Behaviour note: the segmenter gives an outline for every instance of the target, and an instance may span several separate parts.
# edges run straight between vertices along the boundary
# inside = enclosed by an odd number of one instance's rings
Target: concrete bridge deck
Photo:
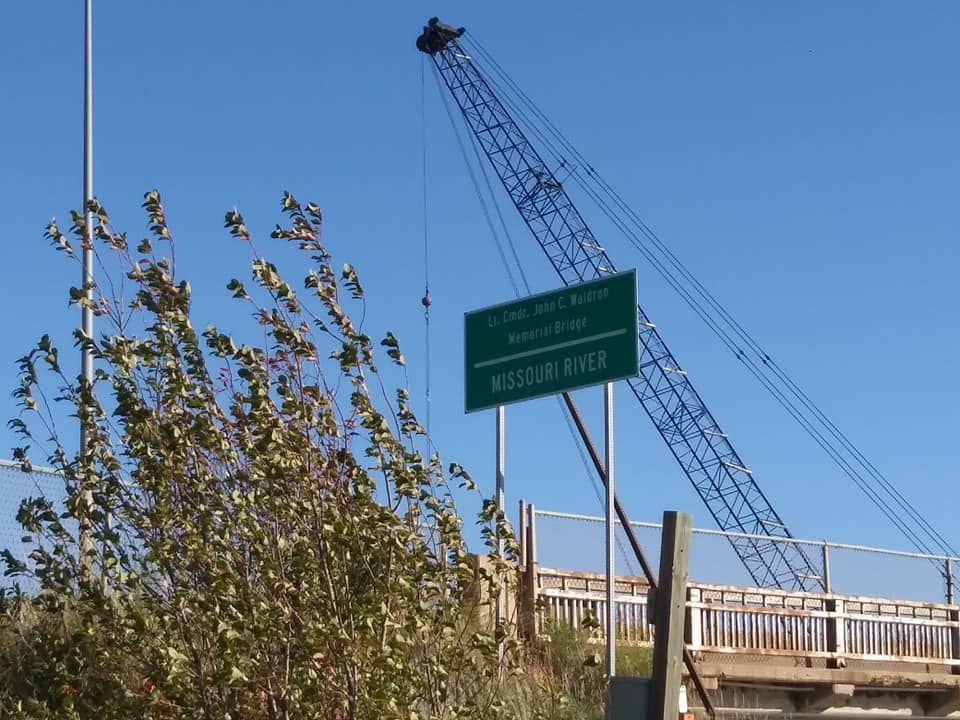
[[[724,714],[804,717],[811,714],[902,715],[913,717],[942,717],[960,712],[960,605],[917,602],[826,593],[814,593],[690,583],[688,587],[686,603],[686,642],[715,705]],[[601,623],[592,638],[600,643],[606,638],[604,575],[544,568],[531,564],[524,573],[520,606],[532,613],[527,628],[544,637],[551,622],[580,628],[587,616]],[[648,606],[648,585],[642,577],[619,577],[615,634],[620,643],[652,645],[654,630]],[[700,705],[691,687],[687,693],[693,711]]]

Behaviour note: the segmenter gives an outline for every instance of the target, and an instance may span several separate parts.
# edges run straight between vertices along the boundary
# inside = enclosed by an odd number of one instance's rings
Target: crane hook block
[[[466,28],[454,28],[439,21],[435,16],[429,20],[427,25],[423,29],[423,33],[417,38],[416,45],[419,50],[428,54],[434,54],[442,50],[450,41],[460,37],[464,34]]]
[[[424,308],[428,309],[432,305],[432,301],[429,289],[427,289],[423,298],[421,302]]]

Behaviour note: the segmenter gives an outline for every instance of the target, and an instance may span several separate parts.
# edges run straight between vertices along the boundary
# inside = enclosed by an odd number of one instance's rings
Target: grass
[[[506,704],[511,713],[522,720],[603,720],[607,683],[603,654],[604,646],[592,641],[590,630],[556,624],[548,627],[546,639],[527,647],[523,674],[510,680],[506,692]],[[642,646],[617,645],[617,675],[647,677],[651,674],[652,660],[652,648]]]

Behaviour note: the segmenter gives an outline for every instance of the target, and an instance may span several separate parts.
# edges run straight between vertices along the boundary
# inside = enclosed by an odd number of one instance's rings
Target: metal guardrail
[[[949,605],[959,596],[960,582],[954,573],[960,566],[960,557],[912,552],[823,540],[816,540],[762,536],[709,529],[695,528],[692,535],[702,537],[760,539],[773,542],[792,544],[812,549],[820,556],[821,578],[826,592],[834,591],[834,578],[831,572],[831,559],[839,552],[864,553],[889,559],[914,560],[923,563],[938,576],[944,599]],[[604,521],[602,517],[573,513],[544,510],[522,503],[533,516],[531,524],[529,516],[522,523],[526,532],[531,527],[536,528],[536,519],[555,519],[603,525]],[[638,529],[659,531],[662,526],[658,523],[631,521],[630,525]],[[535,545],[538,539],[535,535],[531,540]]]

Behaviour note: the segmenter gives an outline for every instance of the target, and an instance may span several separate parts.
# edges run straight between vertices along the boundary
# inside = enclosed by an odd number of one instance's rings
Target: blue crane
[[[802,590],[823,589],[823,578],[799,545],[783,541],[792,537],[780,515],[776,512],[682,368],[643,309],[639,307],[640,376],[627,382],[721,530],[739,533],[728,539],[757,586]],[[564,284],[578,283],[615,272],[614,265],[582,217],[556,175],[521,130],[471,57],[463,42],[464,29],[451,27],[432,17],[416,41],[417,48],[431,58],[439,74],[512,201]]]

